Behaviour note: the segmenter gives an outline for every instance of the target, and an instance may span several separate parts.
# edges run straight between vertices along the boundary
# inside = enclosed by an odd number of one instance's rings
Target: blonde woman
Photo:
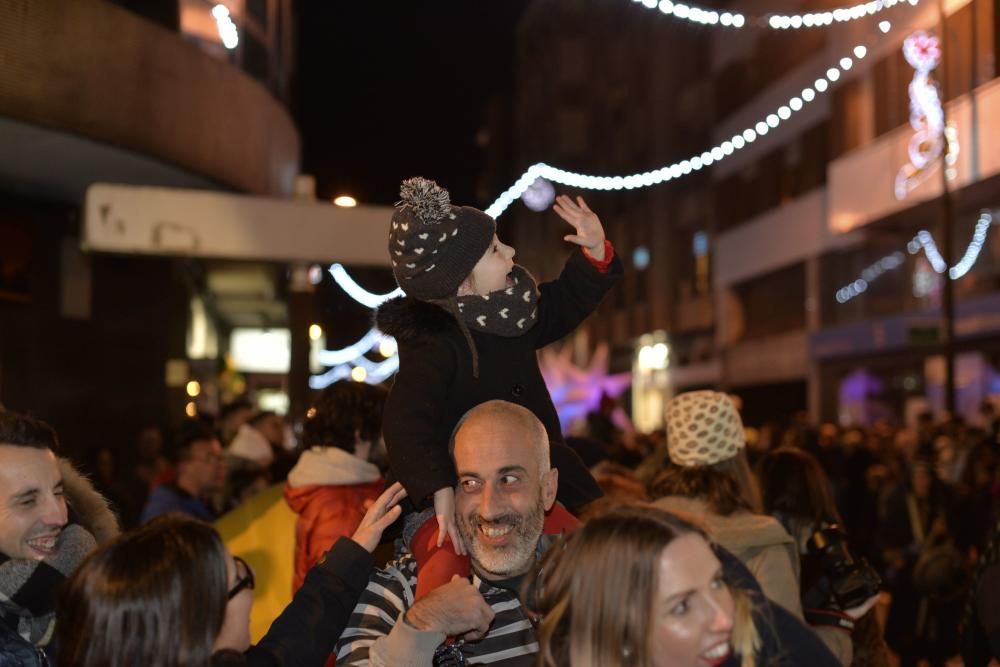
[[[700,529],[670,513],[650,507],[619,507],[593,519],[555,544],[528,577],[524,592],[525,602],[536,624],[540,667],[663,667],[750,666],[780,664],[832,667],[838,663],[806,626],[780,607],[765,599],[749,572],[735,557],[711,545]]]

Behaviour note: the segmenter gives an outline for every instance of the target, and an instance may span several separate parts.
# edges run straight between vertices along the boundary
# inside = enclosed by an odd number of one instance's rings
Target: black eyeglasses
[[[227,594],[227,599],[232,599],[245,589],[249,590],[253,590],[255,586],[255,580],[253,571],[247,563],[240,557],[234,555],[233,559],[236,565],[237,574],[237,578],[236,582]],[[241,566],[244,574],[239,573]]]

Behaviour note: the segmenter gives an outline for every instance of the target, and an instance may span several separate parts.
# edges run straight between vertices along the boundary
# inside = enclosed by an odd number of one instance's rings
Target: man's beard
[[[545,512],[544,502],[540,493],[535,507],[527,514],[508,513],[487,520],[474,511],[461,518],[458,527],[467,548],[474,568],[490,578],[507,578],[522,574],[527,571],[534,562],[537,545],[542,532]],[[502,546],[483,545],[480,541],[480,526],[512,527],[510,543]]]

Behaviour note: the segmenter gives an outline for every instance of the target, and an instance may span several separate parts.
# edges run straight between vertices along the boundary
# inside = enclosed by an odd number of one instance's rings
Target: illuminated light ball
[[[396,354],[398,350],[398,346],[396,342],[393,338],[384,338],[379,345],[379,352],[384,358],[388,358]]]
[[[323,270],[321,266],[317,264],[312,264],[308,270],[308,279],[311,285],[317,285],[321,283],[323,278]]]
[[[192,401],[187,403],[185,407],[185,413],[188,417],[192,418],[196,418],[198,413],[196,404]]]
[[[854,48],[854,55],[859,59],[863,59],[867,54],[867,49],[864,45],[859,45]]]
[[[801,95],[802,99],[806,102],[812,102],[815,98],[815,94],[814,90],[810,88],[807,88],[802,91]]]
[[[660,11],[665,14],[670,14],[673,12],[674,6],[673,2],[670,0],[661,0],[658,6]]]
[[[732,14],[726,12],[721,15],[720,19],[720,23],[724,26],[728,27],[733,25],[733,18]]]
[[[767,134],[769,130],[767,123],[761,121],[756,124],[755,129],[759,136],[763,136]]]
[[[816,16],[812,14],[808,14],[803,17],[802,21],[804,26],[809,27],[813,27],[816,23]]]
[[[364,382],[367,378],[367,371],[362,366],[357,366],[352,369],[351,374],[351,378],[356,382]]]
[[[743,15],[737,14],[733,18],[733,26],[737,28],[742,28],[745,24],[745,19]]]
[[[879,30],[883,33],[888,33],[891,29],[891,23],[887,20],[883,20],[878,24]]]
[[[732,140],[732,145],[734,149],[739,150],[743,148],[746,144],[746,141],[743,136],[739,135],[735,135]]]
[[[795,29],[801,28],[803,24],[803,18],[799,16],[793,16],[791,19],[791,27]]]
[[[306,419],[312,419],[316,417],[317,411],[315,407],[311,407],[307,410],[306,415]]]
[[[769,24],[771,28],[776,29],[780,29],[781,25],[781,17],[777,16],[772,16],[769,20]]]
[[[633,252],[632,259],[634,267],[638,270],[644,270],[649,266],[650,260],[650,252],[646,246],[637,246]]]
[[[747,143],[751,143],[757,139],[757,133],[752,129],[746,129],[743,133],[743,137]]]
[[[199,382],[195,380],[192,380],[187,383],[186,388],[186,392],[188,396],[193,398],[199,396],[201,392],[201,386]]]
[[[734,152],[735,148],[732,142],[727,140],[721,144],[721,149],[725,155],[730,155]]]
[[[826,79],[817,79],[814,85],[816,91],[821,93],[826,91],[828,88],[828,83]]]
[[[546,210],[551,206],[555,199],[555,189],[551,182],[539,176],[526,188],[521,198],[527,208],[533,211],[540,212]]]
[[[848,57],[841,58],[839,63],[842,70],[846,71],[851,69],[853,65],[853,60]]]
[[[682,19],[686,19],[690,18],[691,14],[691,8],[683,4],[676,4],[674,10],[675,15]]]
[[[840,77],[840,71],[835,68],[830,68],[827,72],[827,77],[829,81],[833,82],[837,81]]]
[[[656,8],[657,4],[656,0],[642,0],[644,6],[650,9]]]
[[[786,120],[790,118],[791,114],[791,110],[786,106],[781,106],[777,111],[778,117],[782,120]]]
[[[803,108],[803,104],[802,100],[798,97],[793,97],[789,102],[789,106],[792,111],[798,111]]]
[[[711,152],[711,156],[714,161],[718,161],[723,159],[726,154],[722,148],[717,146],[717,147],[713,148]]]

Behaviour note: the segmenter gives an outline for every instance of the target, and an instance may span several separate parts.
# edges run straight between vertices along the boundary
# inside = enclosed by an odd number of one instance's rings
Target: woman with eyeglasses
[[[251,648],[249,624],[255,573],[242,559],[229,553],[213,526],[176,513],[163,516],[94,550],[68,581],[58,601],[56,625],[60,664],[76,667],[105,667],[113,664],[145,667],[216,667],[234,665],[324,665],[368,579],[373,563],[371,553],[378,544],[382,531],[400,515],[399,502],[406,494],[398,483],[385,491],[371,506],[351,540],[342,537],[309,573],[293,600],[258,644]]]

